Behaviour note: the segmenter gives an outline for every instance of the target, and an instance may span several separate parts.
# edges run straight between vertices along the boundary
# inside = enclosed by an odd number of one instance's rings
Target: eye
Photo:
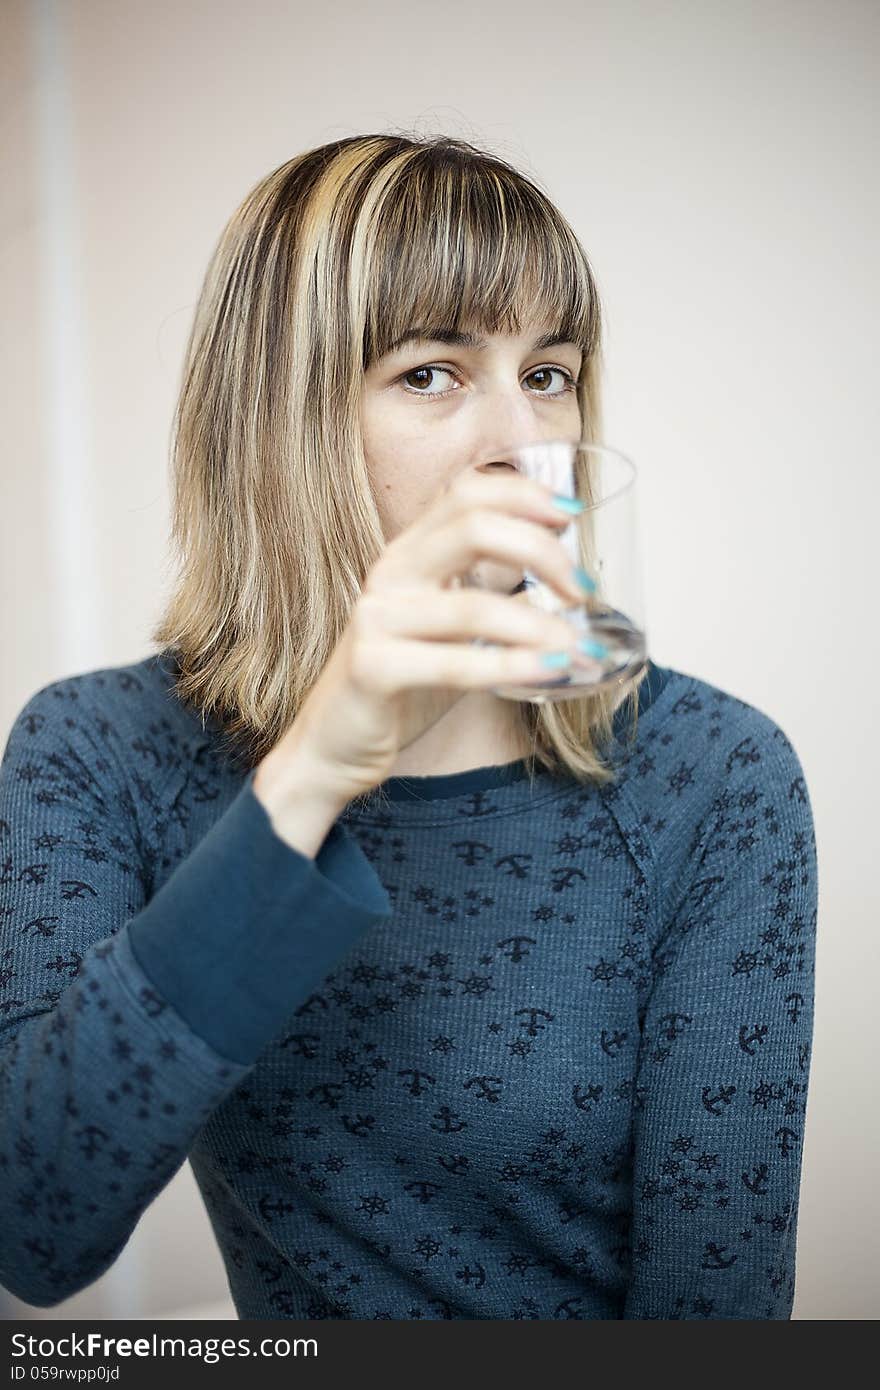
[[[454,387],[433,391],[421,387],[433,385],[437,375],[455,380],[455,373],[450,369],[434,364],[425,364],[404,374],[399,380],[410,394],[418,394],[435,398],[441,398],[449,395],[459,388]],[[558,398],[576,390],[577,383],[574,377],[566,370],[550,366],[535,368],[526,376],[525,381],[536,378],[550,379],[554,374],[562,380],[561,390],[550,390],[543,386],[532,390],[532,394]],[[409,384],[417,381],[421,384]]]
[[[414,378],[422,378],[422,383],[427,376],[433,378],[437,373],[449,377],[454,376],[450,370],[439,366],[423,366],[407,372],[401,380],[405,383]],[[407,387],[413,394],[432,395],[446,395],[448,391],[431,392],[417,388]]]
[[[548,366],[535,369],[530,373],[526,379],[543,376],[545,379],[554,373],[563,379],[563,385],[560,391],[540,390],[536,394],[555,395],[562,395],[575,388],[576,382],[566,370]]]

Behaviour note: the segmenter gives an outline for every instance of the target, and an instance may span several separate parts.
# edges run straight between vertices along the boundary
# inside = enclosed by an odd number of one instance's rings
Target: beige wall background
[[[545,7],[514,0],[418,6],[386,0],[320,6],[293,0],[3,0],[0,273],[4,399],[0,507],[0,741],[37,687],[76,672],[138,660],[152,649],[147,638],[166,580],[168,440],[185,337],[207,259],[224,222],[252,183],[296,152],[347,134],[394,129],[464,136],[506,157],[541,183],[573,223],[595,267],[607,319],[607,439],[638,462],[650,646],[655,661],[698,675],[766,711],[785,729],[802,759],[817,824],[820,882],[816,1017],[801,1196],[796,1319],[865,1319],[880,1315],[876,998],[878,972],[877,749],[878,284],[877,98],[880,9],[869,0],[666,0],[558,0]],[[32,1309],[0,1293],[0,1317],[78,1319],[233,1312],[221,1261],[188,1163],[148,1209],[115,1266],[83,1293],[54,1309]]]

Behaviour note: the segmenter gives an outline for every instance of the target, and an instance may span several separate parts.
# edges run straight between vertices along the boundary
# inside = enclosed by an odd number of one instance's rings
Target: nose
[[[488,392],[481,404],[481,437],[475,450],[478,468],[487,468],[493,465],[507,465],[518,471],[521,466],[517,458],[517,451],[525,445],[536,444],[558,437],[558,428],[554,431],[552,421],[537,418],[534,407],[521,387],[516,385],[511,389],[504,387]]]

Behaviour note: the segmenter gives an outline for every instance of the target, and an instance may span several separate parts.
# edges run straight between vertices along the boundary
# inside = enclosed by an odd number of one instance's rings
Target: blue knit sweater
[[[282,842],[216,725],[179,702],[171,653],[50,683],[30,698],[15,720],[0,766],[0,1283],[34,1306],[52,1307],[97,1279],[119,1255],[143,1211],[188,1157],[205,1201],[240,1317],[267,1319],[789,1319],[794,1295],[797,1213],[813,1017],[818,872],[810,801],[799,759],[784,731],[757,709],[695,677],[652,665],[640,689],[637,742],[627,745],[629,700],[615,714],[616,785],[597,790],[514,763],[441,776],[394,778],[341,814],[314,861]]]

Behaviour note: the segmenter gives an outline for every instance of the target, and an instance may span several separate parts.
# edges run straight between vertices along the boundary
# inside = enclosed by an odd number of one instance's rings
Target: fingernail
[[[575,579],[582,589],[589,593],[595,592],[597,586],[595,582],[582,567],[575,567],[573,571]]]
[[[585,638],[578,641],[577,645],[579,650],[598,659],[605,658],[608,654],[608,647],[602,643],[591,638]]]
[[[568,665],[571,660],[570,652],[565,651],[551,652],[542,654],[542,663],[545,667],[556,668]]]
[[[585,509],[585,502],[579,499],[571,498],[558,494],[552,494],[552,501],[556,507],[565,512],[572,514],[577,514],[581,512]]]

